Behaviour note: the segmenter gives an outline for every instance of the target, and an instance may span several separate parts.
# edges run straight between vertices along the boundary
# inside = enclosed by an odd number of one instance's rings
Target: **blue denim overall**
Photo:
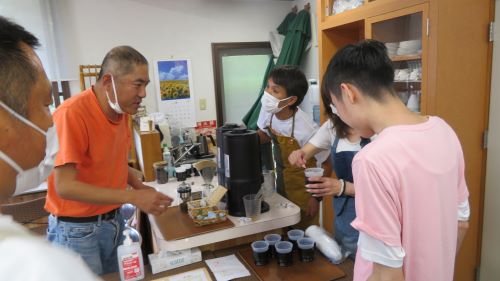
[[[347,195],[343,195],[339,197],[335,196],[333,198],[333,206],[335,217],[334,221],[335,231],[335,239],[340,244],[344,251],[348,251],[352,254],[348,256],[354,259],[356,254],[359,232],[351,226],[351,222],[355,219],[356,215],[355,210],[355,198]],[[340,138],[336,137],[331,149],[332,161],[332,165],[336,174],[339,179],[343,179],[344,181],[353,183],[352,164],[353,159],[357,151],[348,151],[336,152],[339,140]],[[370,141],[367,139],[362,139],[361,144],[362,147]]]

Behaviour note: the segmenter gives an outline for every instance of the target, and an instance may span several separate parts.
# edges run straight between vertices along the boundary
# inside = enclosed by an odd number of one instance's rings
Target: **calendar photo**
[[[190,97],[190,90],[189,83],[190,79],[188,65],[188,60],[172,60],[170,61],[158,61],[157,66],[159,74],[160,92],[161,100],[165,100],[184,99]]]
[[[158,103],[158,110],[166,115],[171,122],[175,122],[178,126],[184,128],[196,126],[195,109],[195,104],[191,66],[191,60],[183,58],[173,59],[157,60],[154,66],[156,94]]]

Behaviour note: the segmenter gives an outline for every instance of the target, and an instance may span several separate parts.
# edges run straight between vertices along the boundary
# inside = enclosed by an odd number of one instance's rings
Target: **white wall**
[[[0,0],[0,15],[1,15],[10,19],[22,26],[27,30],[32,33],[38,38],[41,45],[36,51],[42,62],[50,79],[55,79],[54,69],[50,67],[53,63],[51,61],[53,57],[51,55],[52,43],[50,39],[50,33],[48,29],[49,27],[45,13],[46,9],[45,2],[42,0]]]
[[[38,52],[51,80],[72,80],[71,89],[73,93],[79,92],[78,71],[78,64],[100,64],[106,52],[114,46],[126,44],[132,46],[145,55],[152,66],[157,59],[182,58],[191,58],[196,104],[196,120],[216,120],[211,42],[235,42],[268,41],[269,30],[275,30],[295,3],[300,11],[308,1],[234,0],[46,0],[0,0],[0,14],[11,18],[38,37],[42,45]],[[313,36],[313,45],[306,54],[302,66],[307,78],[318,78],[318,67],[317,42]],[[148,95],[143,102],[151,113],[157,109],[155,82],[147,87]],[[199,111],[198,102],[201,97],[207,99],[207,110]],[[316,10],[316,1],[310,1],[312,15]],[[154,81],[154,73],[151,66],[150,77]]]
[[[319,74],[318,48],[317,34],[317,30],[316,1],[298,0],[293,4],[297,5],[299,11],[303,9],[305,4],[310,3],[311,7],[310,11],[311,13],[311,30],[312,34],[311,43],[311,47],[306,53],[301,65],[301,69],[305,74],[308,79],[316,79],[319,84],[320,79]]]
[[[293,2],[285,1],[235,1],[213,0],[185,0],[181,1],[129,0],[50,0],[56,29],[56,35],[59,48],[59,57],[61,77],[68,78],[78,78],[78,64],[99,64],[107,51],[115,46],[125,44],[133,46],[146,56],[151,65],[158,59],[181,58],[190,58],[194,84],[193,88],[197,106],[196,115],[197,120],[211,120],[216,118],[211,47],[211,42],[229,42],[268,41],[268,31],[276,28],[291,8]],[[149,112],[157,110],[154,82],[147,89],[148,95],[144,102]],[[200,111],[197,103],[200,98],[207,98],[207,110]],[[150,78],[154,80],[154,71],[150,68]]]

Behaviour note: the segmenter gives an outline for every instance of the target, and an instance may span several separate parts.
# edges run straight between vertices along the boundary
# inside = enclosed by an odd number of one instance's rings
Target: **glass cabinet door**
[[[389,56],[393,62],[395,73],[394,87],[398,95],[408,108],[413,111],[425,113],[425,77],[426,72],[425,65],[426,60],[427,30],[427,4],[423,4],[372,18],[366,21],[366,37],[380,41],[385,43]]]

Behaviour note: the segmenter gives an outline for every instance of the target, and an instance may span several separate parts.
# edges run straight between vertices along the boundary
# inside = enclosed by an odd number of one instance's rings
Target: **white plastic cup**
[[[312,177],[322,177],[324,172],[324,169],[322,168],[308,168],[304,170],[305,178],[305,185],[309,184],[318,183],[316,182],[309,181],[309,178]]]
[[[281,241],[281,235],[277,234],[268,234],[264,236],[264,240],[268,242],[270,246],[274,246],[277,242]]]
[[[243,197],[245,212],[246,217],[248,217],[255,221],[257,220],[261,212],[261,208],[262,196],[261,196],[257,198],[255,194],[248,194]]]
[[[293,244],[291,242],[287,241],[280,241],[275,244],[275,246],[276,252],[280,254],[286,254],[291,252],[293,248]]]

